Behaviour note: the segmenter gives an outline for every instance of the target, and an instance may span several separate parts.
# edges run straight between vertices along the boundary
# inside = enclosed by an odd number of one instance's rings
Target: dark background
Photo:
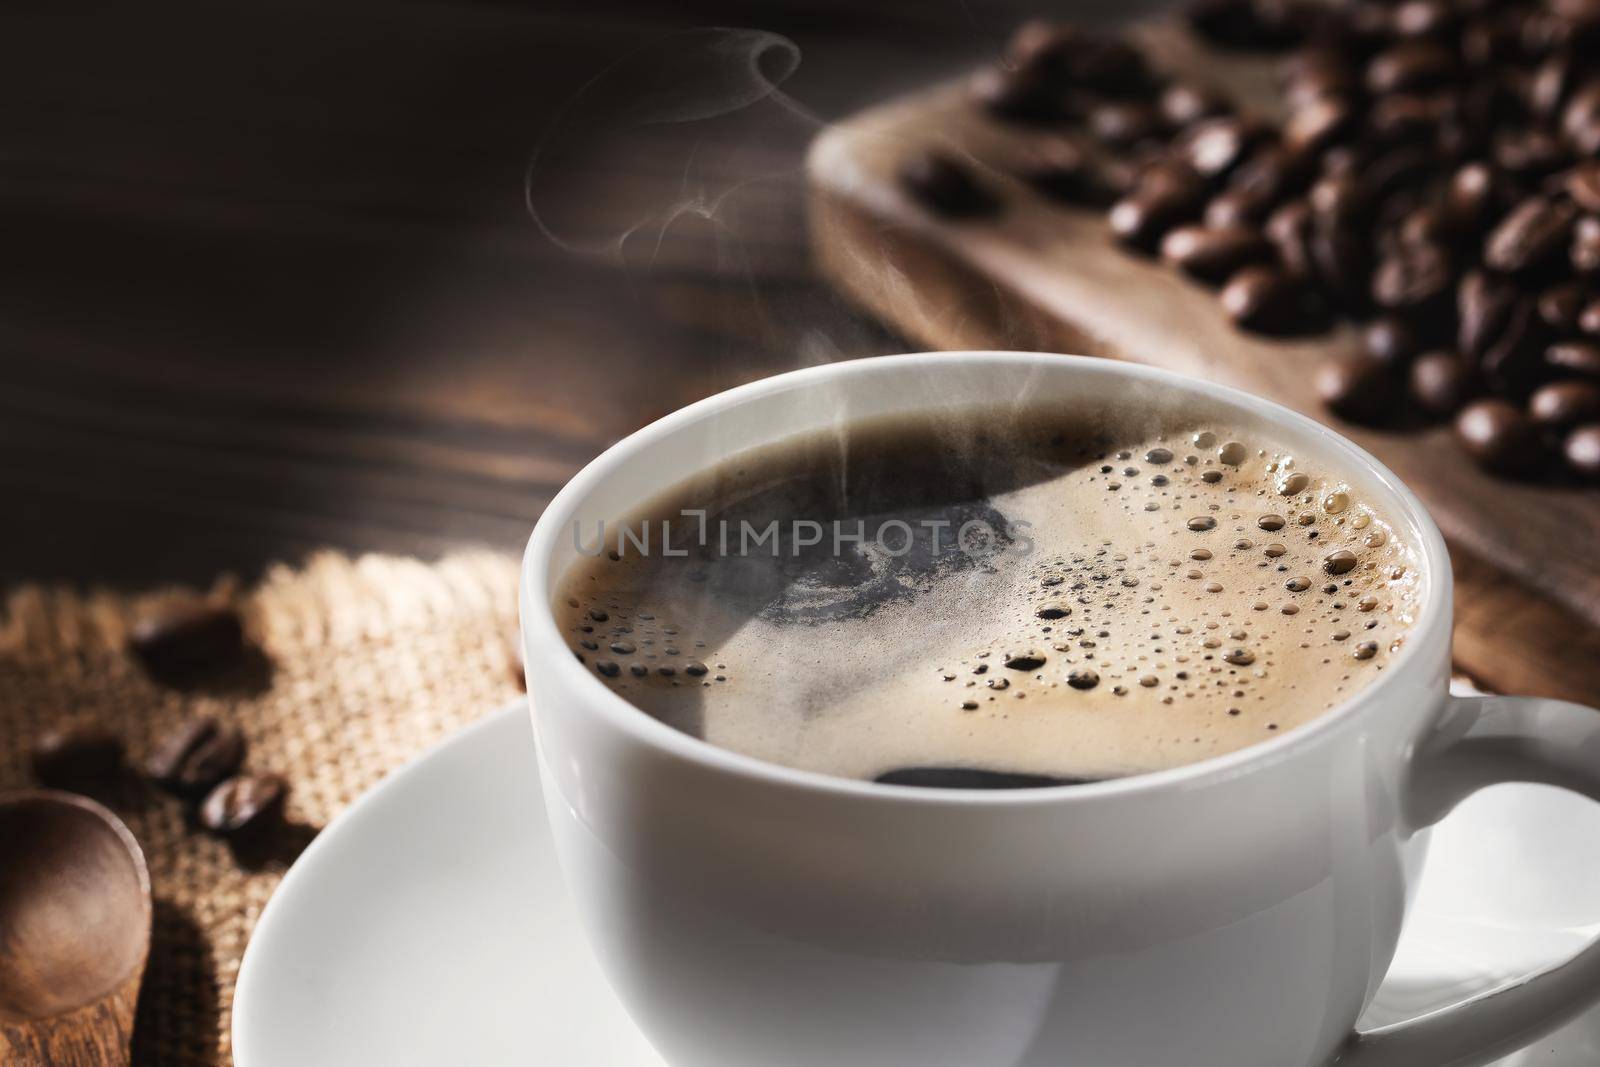
[[[30,578],[141,584],[255,570],[321,546],[435,554],[457,543],[518,547],[545,503],[571,473],[611,441],[682,404],[743,381],[810,363],[904,347],[833,296],[815,277],[806,243],[801,159],[814,124],[992,57],[1029,8],[974,0],[749,4],[429,2],[386,4],[7,5],[0,17],[0,235],[0,585]],[[656,111],[680,92],[703,94],[727,68],[716,35],[683,32],[710,26],[763,28],[794,41],[802,60],[777,97],[708,119],[660,124]],[[531,162],[537,199],[582,251],[557,246],[533,222],[523,192]],[[596,250],[637,215],[652,219],[625,241]],[[781,75],[786,52],[774,45],[756,66]],[[1092,9],[1055,11],[1096,22]]]

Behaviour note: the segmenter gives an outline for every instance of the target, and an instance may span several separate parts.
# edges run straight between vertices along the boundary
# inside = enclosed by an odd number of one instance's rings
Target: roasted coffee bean
[[[1070,24],[1056,23],[1043,19],[1032,19],[1021,24],[1013,33],[1007,45],[1006,58],[1012,67],[1031,67],[1059,79],[1063,73],[1057,68],[1078,44],[1083,32]]]
[[[34,742],[31,753],[31,768],[37,781],[46,787],[79,791],[92,791],[115,779],[122,771],[123,747],[120,738],[106,730],[89,726],[68,726],[45,733]]]
[[[1324,177],[1315,182],[1310,189],[1309,200],[1314,213],[1323,225],[1353,229],[1360,223],[1370,209],[1373,202],[1371,189],[1361,178],[1353,176]]]
[[[232,777],[218,784],[206,797],[199,809],[199,821],[204,828],[219,835],[236,838],[251,837],[269,831],[281,822],[288,789],[286,781],[276,774],[246,774]]]
[[[1563,454],[1568,466],[1573,472],[1590,481],[1600,481],[1600,422],[1575,428],[1566,438],[1563,445]]]
[[[1366,86],[1372,93],[1385,94],[1430,89],[1445,83],[1454,77],[1457,68],[1456,59],[1451,50],[1440,44],[1429,42],[1411,42],[1398,45],[1373,57],[1366,67]]]
[[[245,649],[242,620],[234,607],[204,599],[169,600],[143,614],[131,626],[128,646],[146,668],[158,676],[175,679],[236,661]]]
[[[1372,277],[1372,297],[1379,306],[1389,309],[1419,314],[1435,313],[1449,302],[1455,286],[1454,270],[1449,254],[1435,244],[1414,243],[1397,248],[1380,261]]]
[[[1479,465],[1492,472],[1504,475],[1527,474],[1537,466],[1541,454],[1534,424],[1513,404],[1501,398],[1486,398],[1474,401],[1461,410],[1455,419],[1455,434],[1462,447]]]
[[[1551,174],[1569,163],[1569,157],[1563,144],[1545,131],[1534,129],[1503,131],[1494,138],[1492,152],[1494,160],[1505,172],[1521,180],[1532,182]]]
[[[1550,346],[1545,353],[1545,364],[1561,371],[1570,372],[1600,380],[1600,346],[1585,342],[1565,342]]]
[[[1365,313],[1370,304],[1370,295],[1367,289],[1372,272],[1371,250],[1363,239],[1350,230],[1318,220],[1313,225],[1308,245],[1315,278],[1323,289],[1347,312],[1359,316]]]
[[[1219,285],[1246,264],[1268,262],[1272,257],[1272,246],[1258,230],[1245,227],[1214,228],[1190,225],[1171,230],[1161,241],[1161,254],[1164,259],[1193,278]]]
[[[1205,119],[1229,113],[1233,109],[1227,97],[1213,87],[1190,81],[1179,81],[1172,84],[1164,90],[1159,100],[1158,107],[1162,118],[1173,128],[1181,129]]]
[[[1234,189],[1227,189],[1208,202],[1203,214],[1203,222],[1208,227],[1219,229],[1238,227],[1249,227],[1259,224],[1272,206],[1269,200]]]
[[[1589,274],[1600,272],[1600,218],[1593,215],[1585,215],[1578,218],[1574,225],[1569,257],[1573,269],[1581,273]]]
[[[1064,137],[1050,136],[1036,138],[1022,143],[1008,161],[1008,170],[1045,196],[1064,203],[1107,207],[1117,196],[1105,171],[1081,146]]]
[[[1078,26],[1041,20],[1024,23],[1014,34],[1006,52],[1010,65],[1019,69],[1029,69],[1057,85],[1087,89],[1110,95],[1126,95],[1150,88],[1150,72],[1142,54],[1127,41],[1098,34]]]
[[[1393,143],[1416,139],[1435,139],[1442,125],[1454,118],[1453,98],[1442,95],[1399,94],[1380,98],[1374,102],[1367,117],[1366,127],[1379,139]]]
[[[1451,177],[1445,200],[1448,211],[1463,228],[1475,229],[1484,225],[1495,208],[1499,187],[1499,182],[1490,167],[1483,163],[1468,163],[1457,170]]]
[[[1312,262],[1310,244],[1314,227],[1314,212],[1305,200],[1295,200],[1282,205],[1269,216],[1265,226],[1265,233],[1276,249],[1285,271],[1293,278],[1303,281],[1311,280],[1315,269]]]
[[[1191,127],[1180,136],[1175,145],[1182,158],[1202,177],[1208,179],[1220,179],[1233,170],[1262,138],[1264,132],[1260,126],[1237,117],[1220,117],[1206,120]]]
[[[1314,379],[1314,387],[1322,403],[1340,417],[1359,423],[1373,423],[1382,420],[1392,409],[1400,393],[1391,366],[1380,362],[1363,353],[1327,359],[1319,366]]]
[[[1458,11],[1452,6],[1440,0],[1408,0],[1395,8],[1391,22],[1393,32],[1400,37],[1435,37],[1448,35],[1457,28],[1459,21]]]
[[[1473,375],[1458,355],[1452,352],[1437,351],[1420,355],[1411,366],[1409,382],[1410,395],[1418,408],[1430,415],[1442,417],[1452,415],[1472,394]]]
[[[1371,152],[1360,146],[1352,144],[1330,146],[1322,155],[1320,163],[1320,176],[1332,178],[1346,178],[1358,176],[1362,168],[1371,159]]]
[[[1068,100],[1060,86],[1043,77],[1034,67],[994,67],[980,69],[969,81],[969,90],[976,102],[990,113],[1002,118],[1031,122],[1048,122],[1062,119],[1068,112]]]
[[[1267,334],[1283,334],[1296,332],[1307,327],[1301,286],[1287,275],[1273,267],[1254,265],[1242,268],[1227,283],[1219,295],[1224,312],[1241,328]]]
[[[155,748],[145,764],[146,775],[172,792],[191,795],[203,795],[223,780],[235,774],[243,763],[246,752],[246,741],[237,729],[220,726],[214,719],[200,718],[186,723],[173,732]]]
[[[1575,166],[1566,173],[1564,184],[1565,190],[1570,195],[1580,208],[1586,211],[1600,213],[1600,162],[1586,161]]]
[[[1586,304],[1580,313],[1578,323],[1580,331],[1591,336],[1600,336],[1600,298]]]
[[[1335,141],[1344,137],[1355,127],[1357,115],[1355,108],[1348,100],[1335,96],[1323,96],[1294,110],[1285,124],[1283,135],[1284,144],[1290,151],[1298,153],[1318,153]]]
[[[1481,357],[1504,328],[1516,299],[1516,290],[1511,286],[1480,271],[1472,271],[1463,277],[1457,288],[1457,308],[1459,320],[1458,346],[1463,353],[1475,360]]]
[[[1528,106],[1533,115],[1544,121],[1552,121],[1558,117],[1573,86],[1574,71],[1572,62],[1566,56],[1552,56],[1544,61],[1535,71],[1528,85]]]
[[[1455,218],[1450,215],[1446,207],[1436,204],[1426,204],[1412,209],[1403,216],[1398,227],[1400,245],[1430,244],[1443,248],[1458,248],[1464,235]]]
[[[1493,269],[1512,274],[1524,274],[1545,266],[1568,247],[1578,213],[1571,204],[1540,197],[1530,197],[1515,208],[1491,232],[1483,246],[1483,261]]]
[[[1253,0],[1197,0],[1187,8],[1185,15],[1190,26],[1200,35],[1218,46],[1242,49],[1254,49],[1270,47],[1273,42],[1268,28],[1259,16]]]
[[[1530,418],[1543,429],[1564,430],[1583,423],[1600,422],[1600,383],[1587,380],[1570,380],[1547,384],[1535,390],[1529,398],[1528,411]]]
[[[1146,251],[1153,251],[1164,234],[1173,227],[1194,217],[1203,203],[1205,184],[1188,165],[1167,162],[1151,167],[1141,177],[1135,189],[1112,206],[1109,218],[1110,229],[1123,244]]]
[[[1296,109],[1326,97],[1352,97],[1361,91],[1361,80],[1348,55],[1341,49],[1317,48],[1299,52],[1286,59],[1281,67],[1287,103]]]
[[[1588,299],[1585,289],[1579,282],[1568,282],[1549,287],[1538,295],[1537,308],[1541,321],[1555,333],[1564,334],[1576,332],[1580,315]]]
[[[1228,191],[1246,194],[1263,202],[1262,218],[1271,205],[1302,190],[1313,176],[1316,159],[1310,153],[1295,153],[1280,143],[1264,141],[1231,174],[1227,183]]]
[[[1575,91],[1563,111],[1561,121],[1561,133],[1574,153],[1583,158],[1592,158],[1600,154],[1600,81],[1590,81]]]
[[[1420,345],[1414,328],[1405,320],[1396,316],[1388,315],[1374,319],[1363,331],[1364,350],[1375,362],[1392,367],[1406,364],[1418,353]]]
[[[899,178],[902,188],[921,205],[934,213],[951,218],[976,218],[997,214],[1000,206],[998,197],[981,184],[965,163],[946,153],[934,150],[916,153],[906,158],[900,166]]]
[[[1167,130],[1158,112],[1147,104],[1128,101],[1112,101],[1096,107],[1089,114],[1089,129],[1100,141],[1114,148],[1126,149],[1162,135]]]
[[[1433,148],[1425,145],[1403,144],[1377,155],[1361,169],[1360,175],[1369,190],[1369,203],[1382,203],[1398,191],[1417,185],[1430,176],[1441,162]]]
[[[1503,328],[1484,351],[1479,361],[1479,367],[1488,385],[1498,393],[1521,396],[1538,383],[1544,371],[1543,353],[1549,341],[1548,334],[1538,316],[1532,298],[1520,297],[1515,300]]]
[[[1078,45],[1066,53],[1064,59],[1064,71],[1067,82],[1107,96],[1128,97],[1147,97],[1151,96],[1156,81],[1142,52],[1132,44],[1120,38],[1086,33]]]

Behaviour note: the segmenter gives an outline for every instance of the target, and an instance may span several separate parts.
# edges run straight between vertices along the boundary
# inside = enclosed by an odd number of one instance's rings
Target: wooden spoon
[[[152,907],[148,871],[139,845],[123,823],[98,803],[80,796],[52,790],[0,794],[0,1063],[45,1067],[125,1067],[129,1063],[134,1011],[150,945]]]

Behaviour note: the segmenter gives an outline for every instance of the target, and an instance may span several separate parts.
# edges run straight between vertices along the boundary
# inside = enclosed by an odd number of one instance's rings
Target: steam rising
[[[758,182],[796,176],[798,155],[820,121],[779,89],[800,66],[800,50],[791,40],[767,31],[732,28],[704,28],[667,35],[628,53],[587,82],[562,109],[534,151],[525,178],[526,209],[543,235],[565,251],[626,261],[630,237],[645,235],[653,259],[672,224],[688,214],[728,227],[735,225],[732,195]],[[637,180],[668,168],[679,176],[677,196],[645,196],[629,184],[669,189],[671,182]],[[733,159],[755,158],[767,165],[735,174],[717,171],[731,150]],[[704,145],[717,145],[717,153],[701,151]]]

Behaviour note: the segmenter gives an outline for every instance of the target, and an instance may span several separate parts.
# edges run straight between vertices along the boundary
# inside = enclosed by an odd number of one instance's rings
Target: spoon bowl
[[[148,872],[141,849],[125,825],[101,805],[84,797],[52,790],[0,794],[0,1062],[11,1062],[8,1051],[24,1063],[107,1066],[128,1063],[134,1008],[150,945],[151,899]]]

